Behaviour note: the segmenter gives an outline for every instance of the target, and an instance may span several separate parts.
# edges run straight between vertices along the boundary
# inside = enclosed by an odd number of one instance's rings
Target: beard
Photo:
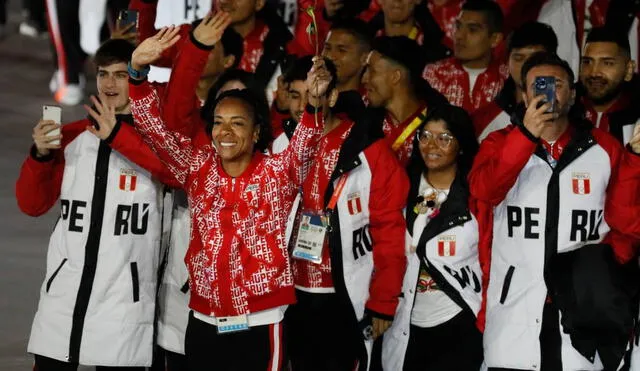
[[[592,78],[587,78],[585,86],[587,93],[587,97],[596,105],[604,105],[611,102],[618,97],[620,93],[624,90],[625,86],[624,81],[621,81],[614,85],[612,85],[610,81],[602,79]],[[592,81],[596,81],[602,84],[603,88],[599,91],[595,92],[590,89],[589,86]]]

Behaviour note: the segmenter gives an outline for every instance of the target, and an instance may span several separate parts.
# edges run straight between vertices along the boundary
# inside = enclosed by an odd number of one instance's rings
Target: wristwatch
[[[128,65],[128,73],[130,77],[136,80],[141,80],[145,78],[148,74],[150,70],[150,66],[146,66],[141,70],[137,70],[133,68],[131,62],[129,62]]]

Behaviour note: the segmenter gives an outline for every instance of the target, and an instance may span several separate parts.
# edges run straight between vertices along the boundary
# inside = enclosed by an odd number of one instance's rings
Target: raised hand
[[[324,58],[320,56],[315,56],[313,59],[314,64],[308,73],[306,83],[311,104],[318,107],[318,101],[326,95],[329,84],[331,83],[332,77],[330,73],[326,68]]]
[[[196,41],[207,46],[212,46],[220,41],[225,30],[231,22],[231,16],[225,12],[218,12],[214,14],[210,12],[193,31],[193,35]]]
[[[640,123],[637,123],[634,129],[633,136],[629,143],[630,146],[633,152],[637,154],[640,154]]]
[[[546,98],[542,95],[538,95],[528,105],[523,122],[525,127],[531,134],[537,138],[541,136],[545,128],[550,124],[558,117],[558,113],[549,113],[545,112],[551,107],[551,103],[547,102],[538,107],[538,104]]]
[[[84,107],[92,118],[97,122],[98,126],[97,128],[92,125],[87,126],[87,130],[102,140],[106,140],[110,135],[117,122],[115,110],[115,107],[108,104],[105,95],[101,94],[100,93],[99,100],[94,96],[89,97],[96,108],[94,109],[86,105]]]
[[[40,120],[33,130],[32,136],[36,150],[37,157],[43,157],[49,155],[52,149],[60,149],[61,145],[53,142],[62,139],[62,134],[49,136],[47,134],[61,127],[60,125],[51,120]]]
[[[133,52],[131,64],[134,69],[139,70],[148,65],[158,60],[163,52],[173,46],[180,38],[180,27],[171,26],[162,28],[157,34],[144,40]]]
[[[120,22],[117,22],[116,27],[111,34],[111,39],[123,39],[137,45],[137,39],[138,35],[136,31],[131,31],[135,25],[133,22],[129,24],[124,27],[121,27]]]

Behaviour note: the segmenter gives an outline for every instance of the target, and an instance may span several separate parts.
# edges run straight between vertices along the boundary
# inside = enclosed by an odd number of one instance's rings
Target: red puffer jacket
[[[188,268],[192,293],[190,303],[192,309],[201,313],[218,317],[252,313],[296,302],[285,238],[286,221],[295,197],[308,169],[308,163],[313,156],[322,132],[323,119],[316,120],[310,112],[304,115],[289,147],[283,153],[270,157],[256,153],[247,169],[237,178],[229,177],[222,168],[219,158],[211,145],[201,146],[193,143],[189,137],[168,130],[160,117],[158,94],[145,82],[139,85],[131,84],[132,111],[138,123],[138,128],[145,140],[165,163],[187,192],[192,222],[192,240],[185,259]]]

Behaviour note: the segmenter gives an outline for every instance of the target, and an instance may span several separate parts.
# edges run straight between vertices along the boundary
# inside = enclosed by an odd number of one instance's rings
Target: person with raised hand
[[[130,93],[133,115],[139,123],[138,129],[146,141],[167,165],[185,190],[189,200],[191,220],[191,241],[185,260],[189,271],[190,306],[192,310],[185,336],[185,352],[189,371],[215,368],[219,370],[254,370],[279,369],[283,361],[282,320],[287,306],[295,302],[295,294],[285,238],[287,218],[298,190],[305,178],[323,128],[319,104],[308,106],[289,147],[282,153],[268,157],[262,153],[270,141],[270,123],[258,106],[254,93],[249,90],[229,90],[219,95],[213,105],[213,116],[208,118],[207,129],[210,138],[209,145],[198,145],[190,137],[167,127],[162,118],[159,96],[145,79],[135,72],[136,64],[131,71]],[[310,72],[307,80],[311,90],[322,94],[329,84],[323,66],[317,65]],[[149,48],[150,54],[175,42],[175,29],[158,35],[153,41],[159,49]],[[135,55],[144,55],[146,48],[143,41]]]

